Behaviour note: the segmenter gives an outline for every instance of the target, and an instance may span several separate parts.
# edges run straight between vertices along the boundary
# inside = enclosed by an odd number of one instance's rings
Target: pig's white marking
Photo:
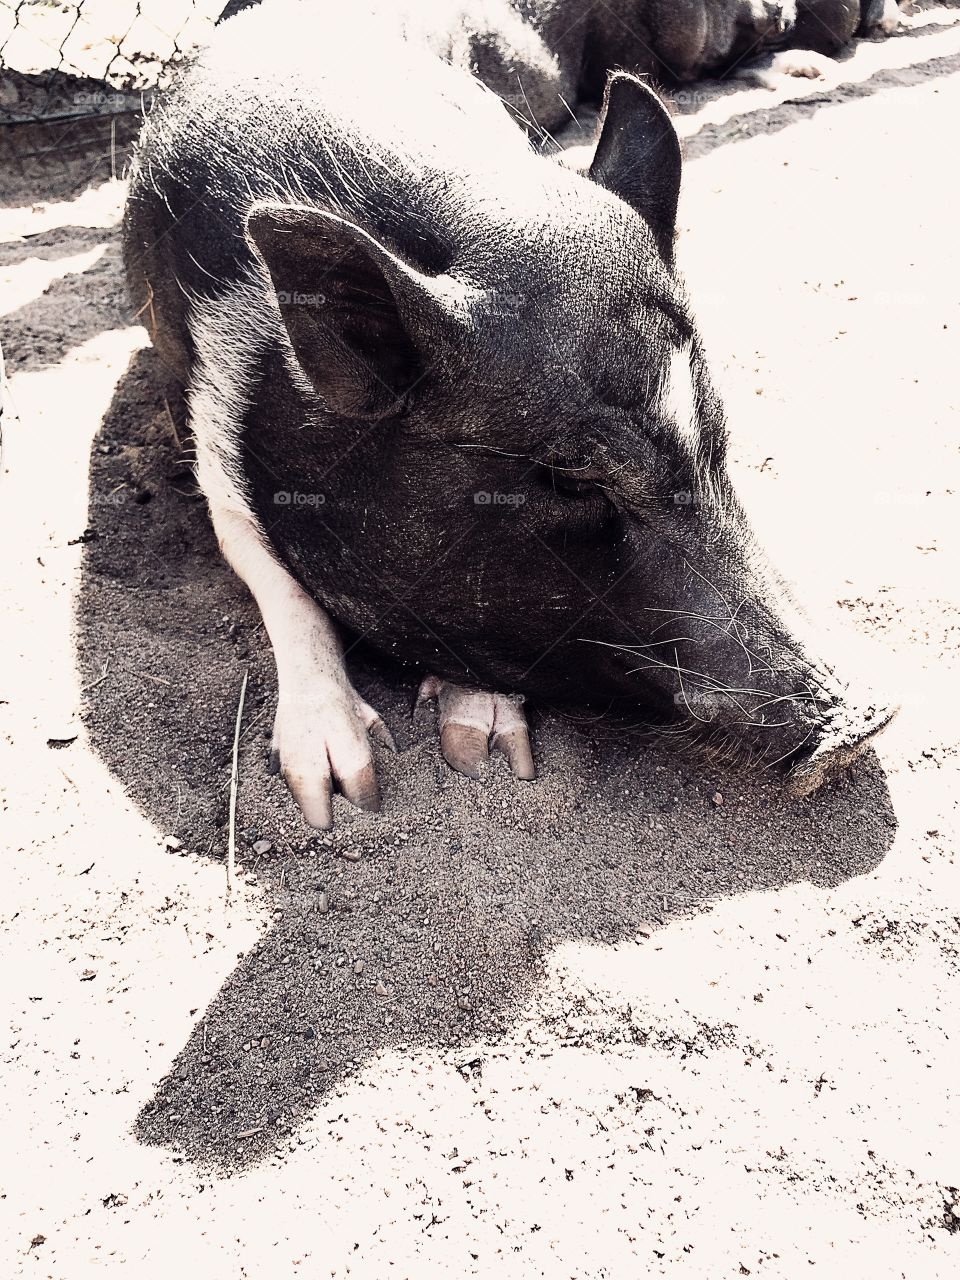
[[[877,27],[884,33],[888,35],[894,34],[903,26],[907,25],[903,14],[899,8],[897,0],[885,0],[884,8]]]
[[[676,428],[680,439],[694,455],[699,451],[701,440],[697,411],[697,401],[690,358],[691,352],[688,344],[672,351],[661,391],[661,412]]]
[[[269,308],[253,277],[227,291],[218,301],[194,301],[189,322],[197,357],[187,398],[197,447],[197,479],[212,508],[238,511],[256,526],[247,498],[248,492],[239,457],[239,438],[244,413],[250,402],[252,375],[269,334]]]
[[[279,698],[273,736],[273,748],[279,752],[283,772],[308,821],[318,826],[328,825],[330,778],[349,779],[372,764],[366,730],[380,718],[354,691],[344,665],[339,641],[331,620],[276,559],[255,522],[236,510],[211,504],[211,515],[218,540],[227,561],[254,595],[273,646],[278,678]]]
[[[197,451],[197,478],[209,504],[214,529],[225,558],[254,596],[273,646],[278,676],[279,702],[274,731],[274,748],[279,750],[284,773],[307,819],[320,826],[327,808],[330,777],[349,778],[372,762],[365,729],[380,719],[354,692],[344,665],[339,641],[331,620],[276,559],[264,531],[250,508],[239,453],[239,437],[257,360],[269,335],[282,324],[252,279],[234,288],[216,303],[196,303],[191,316],[191,333],[199,356],[188,398]]]

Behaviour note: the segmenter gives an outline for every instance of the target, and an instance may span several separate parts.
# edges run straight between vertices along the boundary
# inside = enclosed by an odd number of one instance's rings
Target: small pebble
[[[361,852],[359,849],[349,848],[343,851],[342,855],[346,861],[357,862],[361,859]]]
[[[163,845],[166,850],[174,852],[179,851],[182,847],[182,841],[174,835],[166,835],[163,839]]]
[[[381,980],[377,982],[375,990],[377,995],[381,997],[386,997],[390,995],[390,990]]]
[[[362,974],[364,969],[364,962],[362,959],[358,959],[353,966],[353,970],[356,975]]]
[[[724,803],[723,795],[718,791],[713,794],[712,799],[713,804],[718,807]]]
[[[329,894],[326,892],[321,892],[318,899],[318,904],[317,908],[319,913],[324,914],[328,912],[330,907],[330,903]]]
[[[255,842],[252,847],[255,854],[259,855],[263,855],[271,851],[273,847],[272,842],[262,839]]]

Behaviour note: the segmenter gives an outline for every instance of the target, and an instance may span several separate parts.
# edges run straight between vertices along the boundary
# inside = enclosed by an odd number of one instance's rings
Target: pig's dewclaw
[[[301,699],[283,698],[278,706],[271,745],[270,770],[282,774],[307,823],[317,829],[330,829],[333,820],[332,797],[335,786],[351,804],[368,811],[378,812],[381,800],[369,739],[373,739],[392,750],[396,750],[392,735],[376,711],[349,689],[338,686],[321,696],[314,694]]]
[[[512,696],[475,691],[432,676],[423,680],[416,703],[437,700],[441,751],[446,761],[454,770],[473,778],[479,778],[492,750],[502,753],[506,758],[514,775],[520,780],[531,780],[536,777],[527,724],[520,699]]]

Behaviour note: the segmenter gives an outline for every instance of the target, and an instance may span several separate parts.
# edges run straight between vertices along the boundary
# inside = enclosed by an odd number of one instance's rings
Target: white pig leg
[[[198,303],[190,323],[197,354],[189,400],[197,451],[197,480],[207,499],[214,528],[224,556],[255,598],[273,646],[278,676],[279,698],[272,743],[272,764],[281,770],[308,824],[325,829],[332,825],[332,792],[335,782],[346,799],[363,808],[376,810],[381,802],[367,733],[392,747],[392,739],[378,714],[359,697],[349,681],[335,627],[325,612],[308,596],[276,558],[249,508],[238,441],[244,408],[253,399],[252,380],[261,358],[261,345],[280,325],[279,317],[267,306],[254,274],[217,300]]]
[[[897,0],[885,0],[884,7],[876,28],[884,34],[891,35],[908,26],[910,21],[900,9]]]
[[[471,690],[430,675],[422,682],[417,702],[437,700],[441,751],[448,764],[458,772],[476,778],[487,761],[491,747],[505,755],[515,776],[523,780],[533,780],[536,775],[530,744],[528,728],[520,699],[510,696]]]
[[[274,557],[252,519],[238,510],[210,503],[214,528],[225,558],[254,596],[273,646],[278,676],[279,696],[271,753],[310,826],[329,829],[332,821],[331,797],[334,781],[349,802],[373,812],[379,808],[380,796],[367,733],[393,748],[392,737],[380,717],[353,689],[344,665],[340,643],[331,620]]]

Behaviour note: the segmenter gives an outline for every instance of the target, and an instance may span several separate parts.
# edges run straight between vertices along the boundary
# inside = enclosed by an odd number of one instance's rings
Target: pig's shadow
[[[807,881],[826,887],[873,869],[889,847],[896,825],[882,771],[872,756],[848,780],[805,802],[787,801],[770,780],[730,776],[623,731],[592,738],[559,717],[543,715],[535,723],[541,778],[534,784],[517,784],[500,765],[480,784],[453,775],[440,761],[431,720],[410,726],[413,679],[361,669],[358,681],[401,737],[402,752],[380,760],[387,805],[379,817],[355,813],[338,801],[337,829],[321,839],[304,828],[281,783],[266,773],[265,748],[274,692],[272,658],[254,607],[219,558],[204,510],[178,457],[163,397],[176,415],[183,410],[152,351],[134,358],[93,446],[90,515],[78,621],[89,729],[97,749],[161,832],[178,836],[187,852],[223,858],[233,723],[243,668],[252,673],[241,759],[241,863],[266,889],[274,920],[260,944],[241,960],[138,1120],[139,1137],[224,1169],[268,1154],[308,1116],[319,1098],[375,1053],[396,1044],[447,1044],[503,1034],[536,980],[545,951],[568,939],[611,944],[740,892]],[[643,948],[630,953],[638,993],[643,985]],[[251,847],[262,838],[273,844],[267,852]]]

